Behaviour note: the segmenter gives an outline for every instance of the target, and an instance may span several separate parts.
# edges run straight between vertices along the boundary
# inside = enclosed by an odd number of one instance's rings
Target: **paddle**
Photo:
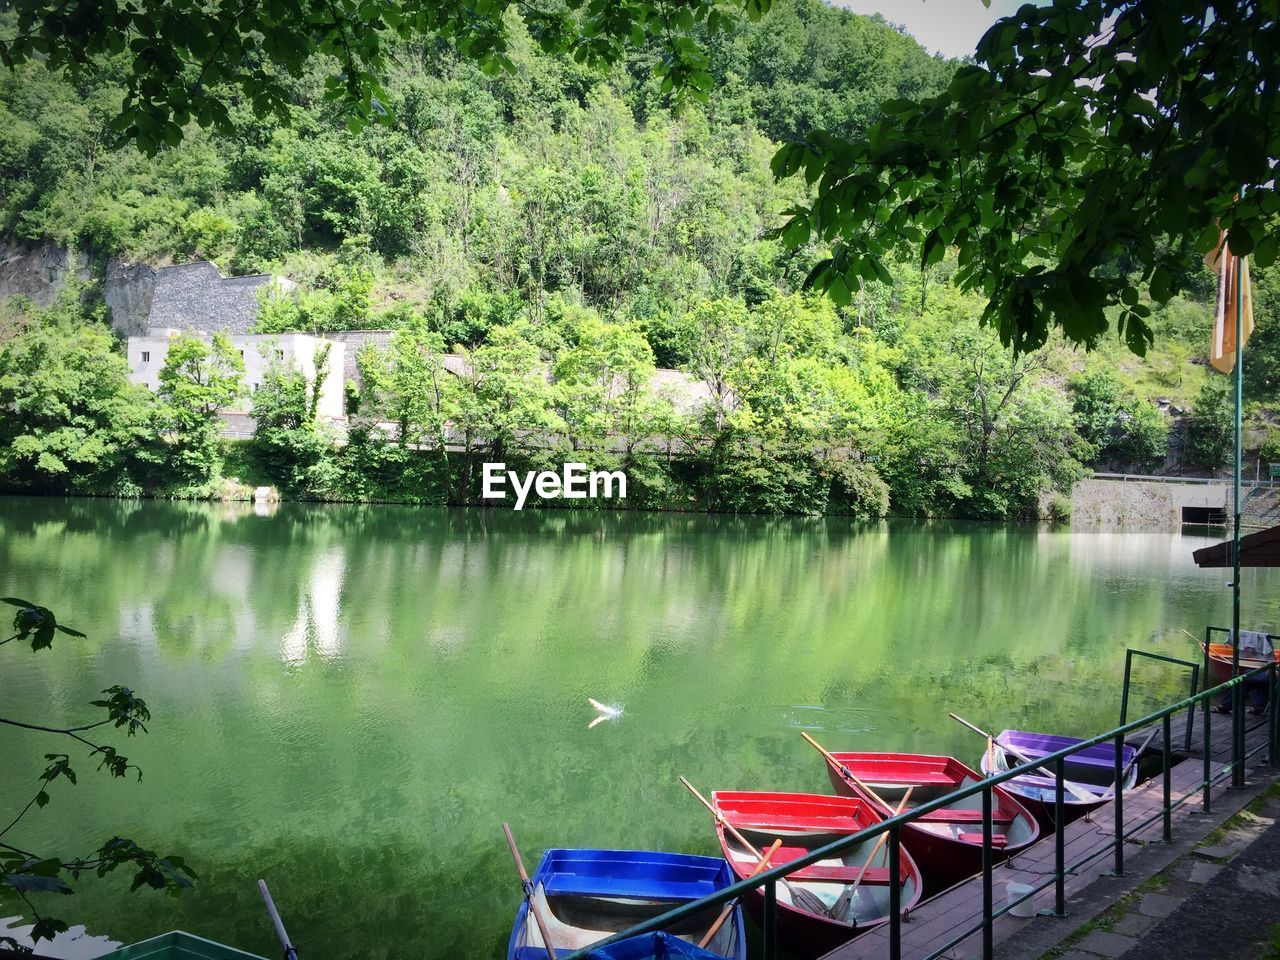
[[[1121,772],[1119,780],[1115,781],[1103,794],[1103,799],[1110,798],[1118,788],[1118,784],[1122,783],[1126,780],[1131,769],[1139,762],[1141,754],[1150,744],[1158,731],[1153,729],[1141,746],[1138,748],[1133,757]]]
[[[680,776],[680,781],[713,815],[717,823],[721,825],[758,861],[762,859],[762,855],[717,809],[704,797],[697,790],[686,778]],[[784,877],[780,880],[790,894],[793,902],[800,910],[820,916],[827,917],[831,915],[825,904],[817,895],[801,887],[795,886]]]
[[[1083,789],[1064,777],[1064,789],[1078,800],[1094,804],[1098,799],[1096,795]],[[967,728],[991,740],[994,739],[991,734],[953,713],[948,713],[951,718]],[[1027,764],[1035,762],[1008,745],[1002,743],[1001,748],[1007,753],[1022,764]],[[1056,780],[1056,775],[1045,767],[1037,765],[1036,770],[1048,778]]]
[[[868,785],[855,776],[846,766],[842,764],[805,731],[801,731],[801,736],[821,753],[829,764],[856,786],[870,796],[874,802],[883,807],[886,812],[894,809]]]
[[[717,933],[733,912],[737,903],[737,899],[726,903],[717,919],[697,944],[698,948],[706,948]],[[782,845],[782,839],[776,839],[772,845],[765,851],[750,876],[754,876],[768,867],[769,862],[773,855]]]
[[[533,887],[525,869],[519,852],[508,824],[503,822],[502,827],[505,837],[519,874],[529,911],[533,916],[540,932],[546,952],[550,960],[556,960],[556,956],[547,927],[535,900]]]
[[[843,916],[849,911],[856,891],[875,858],[887,840],[889,834],[886,830],[880,836],[853,883],[846,890],[837,900],[832,909],[833,916]],[[913,785],[907,789],[894,815],[900,814],[905,808],[915,787]],[[899,878],[890,878],[891,883],[901,882]]]
[[[284,960],[299,960],[295,949],[291,943],[265,881],[259,878],[258,886],[279,940],[282,946]]]

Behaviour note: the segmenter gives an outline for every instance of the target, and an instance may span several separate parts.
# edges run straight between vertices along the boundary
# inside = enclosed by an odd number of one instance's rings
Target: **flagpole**
[[[1232,544],[1233,573],[1232,582],[1232,599],[1233,677],[1239,676],[1240,666],[1240,632],[1241,570],[1240,553],[1241,529],[1242,415],[1243,325],[1243,279],[1241,258],[1237,255],[1234,259],[1234,287],[1236,296],[1234,387],[1233,539]],[[1232,784],[1236,787],[1243,787],[1245,783],[1243,755],[1244,751],[1244,685],[1238,684],[1232,690],[1233,764]]]

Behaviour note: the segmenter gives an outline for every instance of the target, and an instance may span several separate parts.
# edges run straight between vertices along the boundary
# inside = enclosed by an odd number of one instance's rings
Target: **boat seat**
[[[587,875],[555,871],[541,881],[548,896],[575,896],[640,898],[656,900],[669,900],[675,902],[698,899],[711,895],[719,888],[713,883],[705,881],[680,881],[651,879],[639,882],[635,877],[615,877]]]
[[[843,883],[853,883],[863,868],[861,864],[852,867],[815,864],[803,868],[786,876],[792,880],[825,881]],[[799,847],[780,847],[774,854],[770,861],[770,866],[782,866],[810,852],[808,849]],[[887,868],[873,868],[867,870],[863,883],[885,885],[889,884],[889,872]],[[908,872],[900,866],[900,874],[905,878]]]
[[[848,816],[839,816],[827,818],[819,818],[812,816],[791,816],[771,813],[767,823],[755,823],[739,821],[731,817],[727,818],[730,823],[740,831],[750,831],[762,834],[776,835],[780,831],[787,831],[810,834],[835,833],[851,834],[865,828]]]
[[[1051,790],[1056,789],[1056,779],[1033,775],[1023,775],[1014,778],[1013,782],[1018,785]],[[1104,786],[1072,780],[1068,782],[1079,790],[1090,793],[1101,799],[1106,791],[1110,789],[1110,785]],[[1079,798],[1072,794],[1071,790],[1064,785],[1064,799],[1068,804],[1081,802]]]
[[[963,842],[972,844],[981,845],[984,841],[984,837],[982,833],[967,833],[963,832],[958,834],[958,839]],[[1003,834],[993,834],[992,839],[992,845],[995,847],[1008,847],[1008,842],[1007,837]]]
[[[934,785],[959,787],[960,783],[956,778],[944,771],[916,771],[900,776],[894,776],[892,771],[880,770],[867,774],[861,774],[854,769],[853,774],[861,781],[875,789],[880,786]]]
[[[983,819],[982,811],[978,810],[952,809],[945,808],[922,815],[918,820],[924,822],[963,823],[981,823]],[[995,810],[992,816],[992,823],[997,824],[1012,824],[1015,818],[1013,814]]]

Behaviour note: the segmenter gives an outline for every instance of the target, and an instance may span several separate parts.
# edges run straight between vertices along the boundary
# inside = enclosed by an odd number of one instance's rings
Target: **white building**
[[[322,375],[318,416],[327,420],[345,417],[343,373],[345,361],[345,344],[302,333],[262,334],[229,335],[229,339],[242,355],[245,368],[244,381],[248,395],[231,411],[245,413],[251,410],[253,393],[258,390],[272,369],[296,370],[302,373],[309,383],[314,384],[317,378],[317,359],[322,348],[328,344],[329,352]],[[127,354],[131,380],[156,393],[160,385],[159,374],[165,363],[171,342],[182,335],[195,336],[207,342],[211,341],[211,335],[200,331],[185,331],[172,328],[150,328],[146,335],[128,337]]]

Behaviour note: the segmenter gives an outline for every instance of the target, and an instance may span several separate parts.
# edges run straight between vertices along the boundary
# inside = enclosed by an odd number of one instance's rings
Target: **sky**
[[[888,21],[903,25],[926,49],[953,57],[958,57],[973,53],[979,38],[996,19],[1014,13],[1026,0],[992,0],[990,8],[985,7],[981,0],[833,0],[837,5],[861,14],[879,13]]]

